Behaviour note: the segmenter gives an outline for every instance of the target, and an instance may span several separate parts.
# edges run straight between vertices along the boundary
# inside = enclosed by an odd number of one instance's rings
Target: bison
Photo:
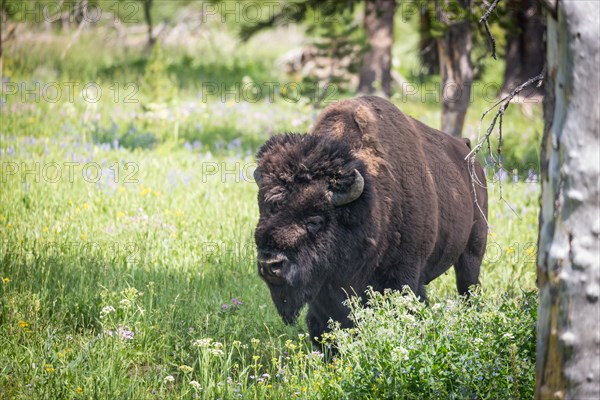
[[[458,292],[467,296],[471,285],[477,285],[487,237],[487,193],[483,170],[477,162],[464,161],[470,150],[469,143],[436,130],[404,114],[389,101],[376,97],[361,97],[332,104],[321,113],[309,134],[281,134],[270,138],[257,153],[257,166],[254,177],[258,187],[259,220],[255,232],[259,274],[269,287],[273,302],[285,323],[294,323],[304,305],[309,305],[306,321],[313,339],[325,332],[330,318],[350,327],[349,310],[343,303],[349,294],[362,294],[369,285],[376,290],[409,288],[422,299],[426,299],[424,286],[454,265]]]

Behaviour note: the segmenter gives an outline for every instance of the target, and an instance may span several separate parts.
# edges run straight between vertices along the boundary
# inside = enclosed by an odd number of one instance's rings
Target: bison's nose
[[[261,275],[266,278],[272,278],[281,279],[283,276],[283,271],[285,267],[288,263],[288,258],[284,255],[280,254],[275,256],[269,255],[259,255],[258,260],[259,270]]]

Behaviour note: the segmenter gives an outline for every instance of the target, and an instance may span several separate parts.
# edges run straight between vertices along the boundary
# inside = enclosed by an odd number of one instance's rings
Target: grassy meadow
[[[232,53],[214,55],[214,43],[162,43],[150,53],[141,46],[123,47],[111,36],[98,45],[101,30],[85,32],[64,52],[73,35],[30,27],[5,49],[3,92],[0,117],[0,399],[322,398],[489,399],[532,397],[535,371],[535,323],[537,312],[535,269],[539,183],[523,179],[535,172],[542,126],[540,104],[525,112],[518,106],[510,106],[504,119],[504,148],[509,174],[488,172],[490,233],[481,278],[482,286],[469,306],[458,299],[452,270],[428,286],[429,307],[401,293],[372,294],[369,309],[350,302],[357,328],[347,331],[335,328],[327,340],[340,350],[333,360],[325,361],[321,350],[312,345],[303,320],[296,326],[284,326],[273,305],[267,288],[256,273],[253,233],[258,217],[255,185],[252,180],[255,151],[264,140],[281,131],[307,131],[316,113],[308,99],[277,92],[273,99],[262,96],[253,101],[209,92],[207,82],[235,88],[235,83],[293,82],[275,63],[288,44],[303,42],[302,30],[294,27],[265,33],[243,45],[237,42],[234,34],[214,21],[207,24],[207,34]],[[408,79],[434,88],[440,77],[418,77],[416,52],[408,46],[417,40],[415,20],[398,24],[395,66]],[[404,111],[433,126],[439,126],[440,105],[431,97],[397,95],[392,100]],[[476,90],[465,130],[467,136],[477,139],[480,114],[493,103]],[[479,83],[497,82],[502,73],[501,61],[486,62]],[[337,100],[350,95],[339,90],[330,99]],[[41,87],[38,95],[25,93],[23,89]]]

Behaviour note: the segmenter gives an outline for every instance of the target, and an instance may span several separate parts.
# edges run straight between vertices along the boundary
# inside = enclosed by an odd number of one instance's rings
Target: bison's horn
[[[355,178],[354,182],[349,190],[345,192],[334,192],[332,198],[332,204],[335,206],[340,206],[348,204],[352,202],[358,198],[362,194],[364,187],[364,179],[358,170],[355,169]]]

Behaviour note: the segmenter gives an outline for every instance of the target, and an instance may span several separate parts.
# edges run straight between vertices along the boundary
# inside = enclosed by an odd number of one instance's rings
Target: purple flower
[[[119,337],[124,340],[133,340],[134,338],[134,332],[125,328],[123,328],[120,324],[116,332]]]
[[[227,304],[222,304],[222,306],[221,306],[223,310],[225,310],[229,308],[229,305]]]
[[[243,304],[244,303],[236,298],[233,298],[231,301],[231,303],[235,306],[239,306]]]

